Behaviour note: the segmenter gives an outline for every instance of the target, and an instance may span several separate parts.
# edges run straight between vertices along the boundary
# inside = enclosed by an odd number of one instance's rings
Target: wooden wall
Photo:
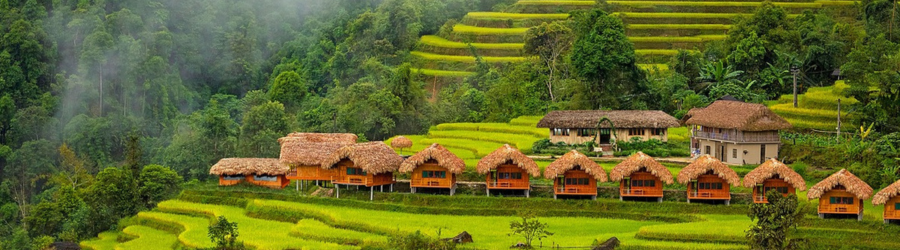
[[[687,191],[688,199],[697,199],[720,200],[731,200],[730,191],[730,187],[728,183],[724,180],[718,176],[713,174],[707,175],[700,175],[697,179],[696,183],[692,182],[688,184]],[[701,183],[720,183],[723,189],[699,189],[699,187],[694,187],[695,184],[700,186]],[[695,194],[694,190],[698,190]]]
[[[238,184],[241,182],[245,181],[254,185],[280,189],[290,184],[290,180],[289,180],[283,175],[277,175],[275,181],[260,181],[255,179],[253,175],[245,175],[243,179],[239,180],[225,180],[223,175],[219,177],[219,185],[223,186],[234,185]]]
[[[778,178],[771,178],[764,181],[762,186],[762,190],[758,190],[761,188],[758,186],[753,188],[752,193],[753,191],[753,197],[754,203],[768,203],[766,196],[766,188],[777,188],[782,187],[787,188],[788,192],[784,194],[785,197],[789,195],[795,195],[795,188],[789,183],[788,183],[782,179]]]
[[[311,180],[330,181],[335,174],[336,168],[328,169],[323,169],[318,165],[300,165],[302,166],[297,166],[292,169],[290,174],[287,175],[287,178],[291,180]]]
[[[440,166],[436,163],[423,163],[415,168],[410,177],[410,183],[411,187],[419,187],[442,188],[451,188],[455,184],[456,180],[455,174],[452,173],[445,168]],[[422,171],[442,171],[446,172],[446,178],[426,178],[422,176]]]
[[[863,210],[863,201],[859,199],[854,195],[848,192],[842,187],[838,186],[824,194],[819,199],[818,213],[827,214],[860,214]],[[840,198],[848,197],[852,199],[853,204],[830,204],[831,197]]]
[[[516,165],[510,164],[505,164],[497,167],[496,172],[497,176],[503,173],[520,173],[523,179],[497,179],[496,181],[491,178],[494,173],[488,173],[486,176],[486,181],[489,189],[514,189],[525,190],[530,189],[529,176],[527,172]]]
[[[896,210],[896,204],[900,203],[900,195],[898,195],[889,200],[885,205],[884,212],[884,219],[889,220],[900,220],[900,210]]]
[[[657,177],[648,172],[644,171],[636,171],[630,175],[630,179],[629,182],[636,180],[642,181],[649,180],[654,182],[654,186],[650,187],[646,186],[642,186],[638,187],[636,186],[630,185],[630,189],[626,189],[626,180],[620,181],[620,195],[624,197],[663,197],[663,184],[661,180]]]
[[[554,190],[555,194],[562,195],[597,195],[597,182],[593,177],[582,170],[569,170],[564,173],[564,179],[582,179],[584,178],[588,179],[588,184],[584,185],[570,184],[565,184],[565,180],[561,183],[559,178],[554,178]]]

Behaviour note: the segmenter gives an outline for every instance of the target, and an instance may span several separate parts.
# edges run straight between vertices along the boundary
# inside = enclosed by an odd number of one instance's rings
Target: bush
[[[419,231],[412,234],[396,234],[390,238],[388,243],[393,249],[402,250],[451,250],[456,249],[456,245],[452,242],[426,236]]]

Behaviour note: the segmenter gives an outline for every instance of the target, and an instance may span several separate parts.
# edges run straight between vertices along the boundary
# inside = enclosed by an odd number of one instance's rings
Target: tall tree
[[[750,248],[756,250],[783,249],[801,249],[803,240],[790,237],[790,230],[795,229],[800,223],[804,215],[803,210],[799,205],[796,195],[789,195],[785,196],[773,189],[766,193],[767,203],[756,203],[751,205],[748,216],[757,222],[747,232],[747,237],[750,241]]]
[[[526,31],[524,48],[526,53],[537,56],[541,60],[548,71],[547,73],[548,77],[546,85],[551,102],[555,102],[555,97],[553,93],[554,77],[557,72],[558,63],[569,50],[572,46],[572,42],[574,38],[572,30],[568,23],[557,21],[558,22],[543,23]]]

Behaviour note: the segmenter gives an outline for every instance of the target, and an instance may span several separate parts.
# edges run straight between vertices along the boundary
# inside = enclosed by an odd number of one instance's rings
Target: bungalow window
[[[498,179],[522,179],[522,173],[503,172],[499,173],[498,174]]]
[[[788,188],[786,187],[766,187],[765,189],[765,193],[768,193],[770,190],[774,190],[773,189],[782,194],[787,194],[788,192]]]
[[[632,180],[631,185],[633,187],[655,187],[655,181],[651,180]]]
[[[258,181],[262,181],[271,182],[277,181],[277,176],[269,175],[255,175],[254,178],[254,180]]]
[[[347,175],[367,175],[367,173],[360,168],[347,168]]]
[[[594,129],[578,129],[577,131],[577,135],[580,136],[584,137],[585,136],[593,136],[596,134],[596,130]]]
[[[895,204],[895,210],[900,210],[900,202],[896,203]]]
[[[566,178],[565,182],[567,186],[568,185],[589,185],[590,183],[588,178]]]
[[[645,135],[645,130],[642,128],[632,128],[628,130],[629,137],[630,136],[641,136]]]
[[[723,187],[722,183],[699,183],[699,188],[697,189],[714,189],[721,190]]]
[[[552,130],[553,134],[553,135],[562,136],[568,136],[569,134],[569,129],[561,128],[555,128]]]
[[[242,175],[224,175],[223,178],[224,180],[229,181],[235,181],[244,179],[244,176]]]
[[[850,197],[830,197],[830,204],[846,204],[850,205],[854,204],[854,198]]]
[[[705,146],[705,154],[709,155],[711,151],[711,147],[709,146]]]
[[[446,171],[423,171],[422,173],[422,177],[425,178],[446,178]]]
[[[737,158],[737,149],[733,149],[732,152],[732,158]]]
[[[651,134],[655,136],[665,135],[664,134],[666,133],[666,129],[664,128],[655,128],[651,130]]]

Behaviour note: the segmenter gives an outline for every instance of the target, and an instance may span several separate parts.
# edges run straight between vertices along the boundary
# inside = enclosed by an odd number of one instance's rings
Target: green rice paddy
[[[448,61],[453,62],[472,63],[476,63],[476,58],[473,56],[445,55],[418,51],[411,51],[411,55],[427,60],[438,61]],[[502,57],[486,56],[482,56],[482,61],[490,63],[501,63],[522,62],[528,60],[528,57]]]
[[[700,35],[702,36],[682,37],[676,37],[660,36],[652,37],[654,36],[646,37],[628,37],[629,40],[635,43],[644,42],[650,42],[677,43],[699,43],[711,41],[725,40],[728,37],[724,35]]]
[[[784,95],[778,100],[768,104],[770,109],[787,120],[793,125],[795,129],[811,129],[833,131],[837,129],[837,100],[840,99],[844,108],[841,112],[841,117],[843,125],[841,129],[845,131],[854,130],[859,126],[850,123],[851,119],[848,107],[858,101],[852,98],[843,96],[843,90],[849,87],[844,81],[836,81],[834,86],[809,88],[805,94],[798,95],[798,107],[793,107],[793,95]]]
[[[135,238],[135,239],[116,245],[114,249],[118,250],[140,249],[151,250],[162,250],[173,249],[178,241],[177,237],[171,233],[140,225],[134,225],[124,228],[123,233],[125,234]]]
[[[730,29],[732,25],[722,24],[628,24],[627,29],[641,30],[646,29],[676,29],[699,30],[726,30]]]
[[[99,234],[97,239],[83,241],[79,244],[82,248],[86,249],[101,250],[110,250],[115,249],[115,246],[120,243],[117,241],[118,233],[114,232],[104,232]]]
[[[468,76],[474,74],[473,72],[461,71],[438,70],[430,69],[417,68],[413,68],[413,72],[415,72],[423,75],[432,76],[455,77],[463,77]]]
[[[453,32],[463,34],[488,35],[523,35],[527,32],[528,28],[502,28],[480,27],[461,24],[458,24],[453,26]]]
[[[419,43],[437,47],[450,48],[467,48],[471,45],[473,47],[480,49],[489,49],[512,50],[520,50],[524,48],[524,43],[466,43],[447,40],[441,37],[431,35],[421,36]],[[454,27],[465,26],[463,25],[458,25]]]
[[[564,19],[568,18],[569,14],[549,13],[516,13],[494,12],[470,12],[466,15],[470,18],[483,19]]]
[[[525,0],[521,0],[517,2],[516,3],[516,4],[521,5],[556,5],[554,6],[563,5],[575,5],[588,6],[595,5],[598,3],[595,1],[545,1]]]

